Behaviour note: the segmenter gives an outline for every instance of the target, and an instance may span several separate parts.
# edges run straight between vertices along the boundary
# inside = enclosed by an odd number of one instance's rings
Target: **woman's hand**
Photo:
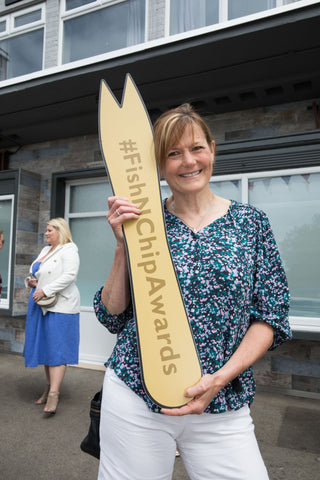
[[[38,289],[40,290],[36,290],[33,295],[33,300],[36,302],[45,296],[45,295],[42,289]]]
[[[109,210],[107,215],[107,219],[113,231],[116,238],[118,244],[123,244],[124,242],[122,227],[123,223],[128,220],[135,219],[139,218],[140,211],[135,204],[130,202],[127,198],[118,196],[108,197],[108,204]]]
[[[170,415],[201,414],[222,388],[253,364],[272,346],[274,334],[272,327],[266,323],[261,321],[255,321],[250,326],[242,340],[239,346],[227,362],[218,370],[213,374],[205,374],[198,383],[192,387],[188,388],[185,393],[185,397],[193,399],[188,404],[180,408],[172,409],[161,409],[161,412]]]
[[[33,288],[35,288],[37,286],[38,280],[39,279],[33,278],[28,277],[27,280],[28,287]]]
[[[205,374],[196,385],[187,389],[184,394],[188,398],[192,398],[192,400],[186,405],[182,407],[173,409],[163,408],[162,407],[161,412],[171,416],[180,416],[190,414],[196,414],[200,415],[204,412],[206,408],[224,385],[219,375],[216,373],[214,374]]]

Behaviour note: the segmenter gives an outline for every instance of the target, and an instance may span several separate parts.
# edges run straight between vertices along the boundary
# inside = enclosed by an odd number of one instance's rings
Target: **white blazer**
[[[58,245],[53,252],[46,257],[41,263],[35,276],[38,280],[37,288],[43,290],[46,296],[50,296],[56,292],[58,295],[58,301],[54,306],[49,308],[41,307],[44,315],[48,311],[63,313],[68,313],[72,314],[80,312],[80,296],[79,291],[75,283],[79,268],[80,263],[77,246],[73,243],[69,243],[62,245]],[[48,246],[43,248],[39,255],[30,267],[30,273],[32,273],[32,265],[47,254],[51,247]],[[27,287],[27,278],[25,283]]]

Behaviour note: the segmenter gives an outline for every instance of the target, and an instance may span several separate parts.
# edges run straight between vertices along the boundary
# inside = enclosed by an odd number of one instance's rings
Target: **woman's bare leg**
[[[64,377],[66,370],[66,365],[60,365],[58,366],[50,366],[48,367],[50,382],[50,391],[48,395],[48,399],[44,411],[48,413],[55,413],[59,398],[60,387]]]

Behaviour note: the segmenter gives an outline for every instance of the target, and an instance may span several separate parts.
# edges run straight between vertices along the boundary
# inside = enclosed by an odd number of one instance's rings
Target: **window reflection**
[[[237,0],[229,0],[228,5],[228,19],[233,19],[252,14],[267,10],[273,8],[277,6],[276,0],[246,0],[245,2]]]
[[[95,2],[95,0],[66,0],[66,11],[74,9],[85,5],[91,3]]]
[[[29,13],[20,15],[16,17],[15,18],[14,23],[14,27],[20,27],[37,21],[41,20],[42,12],[41,10],[36,10]]]
[[[104,179],[103,183],[97,183],[74,185],[70,186],[70,213],[74,213],[95,212],[108,210],[108,206],[107,199],[110,194],[110,185],[108,181]]]
[[[64,22],[63,55],[63,63],[70,62],[123,48],[140,43],[144,42],[145,36],[145,0],[130,0],[82,15]]]
[[[171,0],[170,5],[170,34],[175,34],[195,29],[214,24],[219,22],[219,0]]]
[[[7,39],[0,42],[0,80],[2,80],[19,76],[34,72],[42,69],[43,43],[43,28]]]
[[[249,183],[249,202],[257,206],[268,214],[279,248],[281,257],[285,265],[291,296],[290,315],[295,316],[315,317],[319,316],[320,306],[320,208],[320,173],[287,175],[257,179],[251,179]]]
[[[68,220],[72,234],[73,240],[76,244],[79,250],[80,260],[80,267],[77,282],[81,297],[81,304],[84,306],[92,306],[92,299],[94,294],[99,287],[104,284],[106,276],[111,268],[113,257],[112,253],[114,250],[116,242],[110,226],[106,219],[106,213],[108,209],[107,198],[112,195],[111,186],[104,177],[103,182],[82,183],[78,185],[70,185],[68,194],[69,202],[67,205],[68,211]]]
[[[11,245],[13,214],[13,195],[9,195],[5,196],[0,196],[0,278],[0,309],[9,308],[10,292],[11,262]]]
[[[217,195],[228,199],[237,201],[241,202],[241,180],[234,180],[218,181],[218,180],[210,183],[210,188],[213,193]]]

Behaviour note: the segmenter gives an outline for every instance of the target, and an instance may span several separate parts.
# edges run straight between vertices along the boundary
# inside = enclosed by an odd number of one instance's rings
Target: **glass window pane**
[[[69,223],[72,234],[73,240],[79,248],[80,266],[77,282],[81,298],[81,305],[92,307],[94,294],[105,282],[110,271],[112,265],[116,243],[112,230],[105,217],[96,217],[92,218],[70,219]]]
[[[266,212],[269,217],[287,274],[291,295],[290,316],[320,317],[320,185],[320,173],[313,173],[275,177],[269,177],[249,180],[249,202],[257,206]]]
[[[70,213],[93,212],[99,212],[108,210],[107,198],[112,194],[111,186],[106,180],[102,183],[97,183],[82,185],[72,185],[70,188]]]
[[[241,17],[270,9],[276,7],[276,0],[229,0],[228,5],[228,20]]]
[[[15,17],[14,22],[14,26],[16,27],[20,27],[24,25],[28,24],[41,20],[41,10],[37,10],[26,14]]]
[[[64,21],[63,53],[63,63],[70,62],[116,50],[122,48],[144,42],[145,28],[145,0],[130,0],[89,13]]]
[[[97,0],[66,0],[66,11],[74,9],[88,4],[91,3],[95,2]]]
[[[219,22],[219,0],[171,0],[170,5],[170,34],[175,34],[195,29],[214,24]]]
[[[1,34],[3,32],[5,32],[6,28],[6,21],[0,21],[0,30]]]
[[[0,308],[7,308],[9,305],[10,273],[11,261],[11,238],[12,218],[13,200],[0,196],[0,228],[2,241],[0,243]]]
[[[226,181],[218,181],[210,182],[210,189],[213,193],[217,195],[231,200],[235,200],[241,202],[241,180],[230,180]],[[163,199],[170,197],[171,193],[170,187],[167,185],[161,185],[161,195]]]
[[[169,186],[167,185],[161,185],[160,189],[161,191],[161,196],[164,201],[165,199],[170,197],[171,195],[171,191]]]
[[[227,181],[218,181],[210,182],[210,190],[215,194],[224,198],[241,202],[241,180],[229,180]]]
[[[39,29],[28,33],[10,38],[0,42],[0,76],[1,80],[7,79],[34,72],[42,69],[43,45],[43,29]]]

